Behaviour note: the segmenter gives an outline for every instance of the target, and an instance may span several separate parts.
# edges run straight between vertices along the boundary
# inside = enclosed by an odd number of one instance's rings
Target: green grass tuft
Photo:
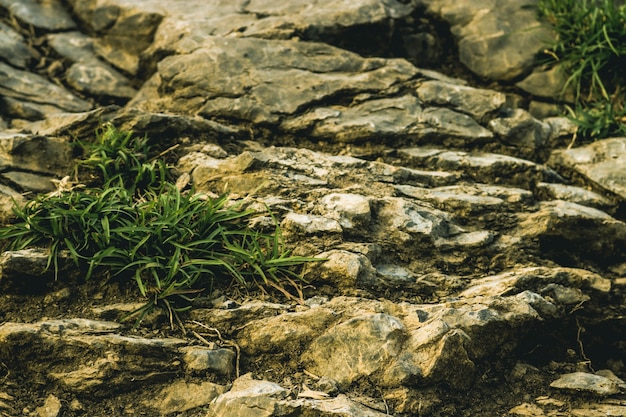
[[[570,111],[572,118],[579,126],[578,134],[584,138],[597,139],[614,135],[626,135],[626,110],[624,105],[625,93],[623,89],[626,79],[626,73],[623,69],[626,64],[626,7],[613,0],[538,0],[539,14],[553,25],[557,34],[557,41],[551,48],[549,55],[563,66],[568,75],[566,87],[573,87],[577,101]]]
[[[177,313],[189,309],[194,295],[204,288],[232,281],[245,288],[256,287],[263,291],[276,290],[293,299],[302,299],[301,276],[297,270],[302,264],[319,259],[294,256],[284,247],[278,225],[269,233],[251,229],[247,224],[260,213],[242,209],[225,195],[218,198],[209,198],[204,195],[179,190],[172,182],[167,164],[159,158],[148,159],[151,151],[145,138],[136,138],[129,132],[120,132],[110,126],[97,132],[95,143],[81,144],[87,157],[78,163],[81,174],[95,184],[87,187],[72,185],[65,180],[59,191],[38,196],[21,207],[15,206],[16,221],[0,229],[0,240],[5,250],[17,250],[35,246],[49,248],[49,266],[57,270],[59,257],[62,251],[68,252],[76,265],[85,271],[85,278],[116,276],[134,281],[140,294],[147,300],[146,305],[132,314],[140,320],[156,307],[164,307],[169,314],[171,322],[178,319]]]

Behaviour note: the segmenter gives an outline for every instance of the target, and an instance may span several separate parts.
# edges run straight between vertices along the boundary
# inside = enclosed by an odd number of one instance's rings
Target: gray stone
[[[443,143],[456,140],[462,145],[484,143],[493,138],[493,134],[488,130],[482,127],[470,117],[451,110],[446,108],[426,108],[420,115],[418,121],[420,129],[416,133],[417,138],[425,138],[424,142],[428,142]]]
[[[67,174],[67,169],[71,164],[71,149],[66,140],[57,138],[26,134],[16,133],[0,133],[0,166],[5,170],[10,168],[28,172],[22,172],[22,174],[34,173],[47,174],[58,176],[63,176]],[[40,189],[48,190],[55,187],[50,183],[48,178],[46,186]]]
[[[149,83],[129,105],[152,111],[162,111],[166,108],[173,112],[187,114],[198,114],[205,117],[220,117],[243,120],[258,123],[277,123],[282,117],[295,114],[312,103],[331,98],[342,91],[357,91],[384,90],[415,75],[417,70],[405,60],[364,59],[357,55],[325,44],[304,42],[270,41],[258,39],[212,37],[204,40],[202,47],[185,54],[167,57],[158,63],[158,72],[153,79],[154,86]]]
[[[371,219],[371,212],[369,203],[369,199],[361,195],[342,193],[331,193],[323,197],[320,201],[320,211],[327,217],[337,220],[343,229],[367,229]]]
[[[337,317],[334,311],[328,308],[321,306],[294,312],[282,314],[278,316],[250,321],[238,334],[238,343],[244,353],[248,355],[257,355],[263,353],[279,353],[289,356],[296,354],[305,346],[327,329]]]
[[[553,166],[579,174],[585,178],[594,185],[617,195],[621,200],[626,200],[626,172],[623,168],[626,163],[626,138],[611,138],[597,141],[581,147],[563,150],[557,150],[553,152],[548,163]]]
[[[555,268],[535,267],[521,268],[495,275],[473,280],[470,286],[458,295],[469,299],[482,296],[504,296],[519,293],[526,290],[539,291],[552,283],[560,284],[589,292],[594,292],[602,294],[608,294],[611,288],[611,281],[597,274],[581,269],[559,267]]]
[[[451,31],[457,40],[461,62],[480,77],[498,80],[511,81],[529,71],[535,63],[535,58],[555,36],[547,24],[539,21],[535,4],[533,0],[521,1],[490,0],[483,2],[477,2],[470,0],[420,0],[420,4],[425,5],[430,13],[436,15],[451,25]],[[509,16],[516,16],[512,20]]]
[[[313,341],[303,355],[302,359],[307,369],[316,374],[325,376],[337,381],[340,387],[346,387],[359,378],[369,376],[382,369],[388,361],[399,353],[403,342],[406,337],[406,330],[401,322],[395,317],[385,314],[369,314],[355,317],[336,326]]]
[[[460,112],[467,114],[478,121],[484,121],[489,115],[493,114],[503,106],[506,100],[505,95],[491,90],[478,89],[466,86],[446,83],[440,81],[432,80],[423,82],[416,90],[417,94],[421,101],[429,105],[442,106],[449,107]]]
[[[550,136],[550,140],[553,141],[557,139],[568,139],[570,144],[575,137],[578,127],[576,123],[569,118],[560,116],[561,117],[548,117],[543,119],[542,121],[550,126],[551,131]],[[562,111],[559,111],[559,115],[563,113]]]
[[[343,250],[334,249],[330,251],[321,253],[315,257],[326,259],[322,264],[306,267],[304,274],[305,278],[311,282],[329,283],[339,288],[349,289],[360,286],[361,283],[370,283],[375,281],[375,276],[376,272],[368,258],[363,255]]]
[[[48,45],[60,56],[71,62],[82,62],[97,61],[98,59],[93,47],[94,39],[78,31],[71,31],[69,32],[55,33],[47,35]]]
[[[560,390],[575,393],[583,393],[590,394],[602,397],[618,394],[620,390],[618,386],[615,382],[608,378],[601,376],[583,372],[576,372],[563,375],[558,379],[551,383],[550,387]]]
[[[347,1],[322,0],[317,2],[314,7],[305,2],[291,2],[277,3],[265,0],[259,0],[251,2],[241,0],[211,4],[201,3],[203,7],[199,7],[193,2],[178,3],[174,6],[169,4],[165,11],[161,1],[143,1],[144,8],[167,16],[156,33],[154,44],[146,51],[146,55],[157,57],[187,51],[197,47],[209,36],[226,37],[235,33],[240,36],[270,39],[291,39],[304,36],[311,40],[341,33],[347,28],[375,25],[387,25],[390,19],[398,19],[408,15],[415,9],[413,4],[396,1],[379,2],[375,0]],[[96,11],[108,8],[128,6],[121,0],[109,0],[100,4]],[[74,0],[75,5],[81,3]]]
[[[234,308],[226,308],[194,309],[189,313],[192,320],[202,323],[206,326],[219,329],[222,332],[230,332],[237,328],[244,326],[250,321],[265,318],[275,317],[287,311],[289,307],[288,305],[258,301],[250,301]],[[200,326],[195,327],[190,326],[191,329],[202,332],[207,329]]]
[[[254,380],[250,374],[246,374],[235,380],[230,391],[217,397],[211,405],[207,417],[224,417],[237,416],[262,417],[285,416],[289,414],[286,411],[291,407],[280,401],[286,399],[289,393],[288,390],[275,383],[264,380]]]
[[[146,0],[130,3],[124,0],[113,0],[100,2],[77,0],[72,0],[68,2],[76,15],[86,26],[94,31],[99,35],[94,44],[95,51],[108,62],[130,74],[137,74],[139,67],[139,56],[153,41],[155,33],[168,9],[161,2]],[[200,8],[196,7],[190,9],[197,13]]]
[[[385,231],[385,236],[392,239],[401,245],[405,244],[414,239],[427,238],[433,240],[440,237],[447,237],[449,229],[449,222],[447,214],[431,208],[425,205],[399,198],[390,197],[376,201],[376,209],[374,213],[377,219],[377,225],[380,229]]]
[[[339,222],[335,219],[317,215],[301,214],[290,212],[292,213],[287,214],[281,223],[281,228],[283,231],[285,238],[289,240],[294,240],[301,236],[329,234],[340,234],[343,230]]]
[[[489,211],[505,209],[508,205],[510,210],[516,209],[528,204],[532,203],[533,197],[532,193],[526,190],[506,187],[480,184],[472,184],[474,185],[437,187],[430,189],[405,185],[398,185],[394,188],[404,195],[432,203],[436,207],[442,210],[458,212],[464,216]]]
[[[582,205],[591,207],[605,211],[614,207],[615,205],[611,200],[595,192],[581,187],[563,184],[558,184],[541,182],[536,185],[536,192],[539,197],[546,200],[562,200]]]
[[[151,381],[170,373],[176,367],[173,363],[178,354],[178,349],[188,343],[184,340],[172,338],[146,338],[119,335],[120,324],[111,322],[82,319],[63,319],[42,321],[29,324],[6,322],[0,326],[0,342],[5,345],[12,362],[20,363],[22,371],[26,374],[34,372],[46,362],[46,373],[45,377],[57,382],[70,392],[95,392],[99,390],[127,389],[140,381]],[[56,350],[40,349],[36,360],[26,361],[24,355],[28,355],[28,351],[22,348],[27,345],[33,348],[54,345]]]
[[[562,100],[570,103],[574,103],[574,90],[571,83],[566,90],[566,86],[567,76],[562,67],[558,65],[548,69],[544,69],[540,67],[534,69],[532,73],[516,84],[516,86],[529,93],[535,96],[544,98]]]
[[[216,398],[228,390],[225,386],[216,384],[211,382],[191,383],[183,380],[180,380],[168,385],[161,390],[159,394],[144,402],[146,406],[157,409],[163,415],[173,413],[180,413],[198,407],[204,406],[209,404]]]
[[[66,76],[68,85],[77,91],[96,97],[112,97],[116,98],[129,99],[135,96],[136,91],[130,84],[129,80],[108,65],[92,62],[87,63],[75,63],[67,71]]]
[[[27,25],[31,25],[36,28],[51,31],[59,31],[73,29],[77,27],[71,16],[65,8],[60,0],[48,0],[44,1],[28,0],[21,0],[17,2],[9,0],[0,0],[0,5],[7,8],[15,17]]]
[[[577,244],[569,246],[565,251],[574,251],[579,247],[580,252],[598,259],[623,255],[623,247],[626,243],[626,224],[597,209],[559,200],[539,203],[539,209],[536,213],[528,214],[520,214],[520,222],[517,233],[520,236],[527,238],[560,239]],[[549,246],[553,250],[558,250],[559,246]],[[581,223],[588,227],[580,227]]]
[[[18,70],[0,62],[0,94],[21,101],[33,102],[39,105],[45,105],[47,109],[51,112],[56,108],[58,112],[64,111],[79,112],[90,110],[91,106],[89,103],[75,96],[71,93],[63,88],[51,83],[39,75],[29,72]]]
[[[41,193],[52,192],[56,190],[55,183],[52,181],[58,179],[56,178],[45,175],[35,174],[27,172],[17,171],[8,171],[1,174],[0,175],[5,181],[10,183],[15,187],[23,192],[28,192]]]
[[[10,64],[19,68],[25,69],[37,56],[33,49],[29,48],[23,37],[11,27],[5,24],[0,22],[0,57],[9,62]]]
[[[417,168],[429,167],[431,169],[439,169],[447,171],[461,171],[477,182],[490,182],[496,184],[505,184],[530,189],[532,184],[539,181],[563,182],[562,178],[553,170],[545,166],[523,159],[504,155],[489,153],[471,153],[429,148],[403,148],[398,150],[398,155],[406,165]]]
[[[306,130],[311,137],[347,143],[352,143],[389,137],[394,138],[405,136],[412,136],[419,133],[422,108],[418,99],[410,95],[406,95],[396,98],[388,98],[368,100],[349,107],[340,105],[328,107],[317,107],[311,111],[299,117],[288,119],[280,125],[284,131],[297,133]]]
[[[506,144],[514,146],[518,148],[524,153],[531,155],[537,150],[545,147],[552,130],[549,125],[538,120],[533,117],[526,111],[522,109],[515,109],[509,116],[494,119],[489,122],[489,128]]]
[[[181,349],[186,367],[187,371],[191,373],[196,373],[204,371],[210,371],[215,372],[220,375],[224,375],[228,376],[232,374],[235,368],[234,363],[236,359],[236,353],[231,349],[223,348],[213,349],[197,346],[189,346]]]

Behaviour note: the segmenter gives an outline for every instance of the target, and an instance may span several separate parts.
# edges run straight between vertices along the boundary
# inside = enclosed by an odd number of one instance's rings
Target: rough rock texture
[[[0,257],[0,415],[108,417],[114,415],[365,417],[400,416],[485,416],[625,415],[625,364],[626,215],[625,138],[613,138],[561,150],[560,144],[571,143],[576,126],[555,114],[547,101],[562,96],[562,73],[538,66],[535,59],[553,33],[537,18],[535,1],[494,0],[344,1],[97,0],[24,1],[0,0],[0,219],[11,221],[13,200],[21,204],[38,193],[56,192],[64,177],[72,174],[74,140],[87,141],[104,122],[144,135],[169,158],[182,184],[211,197],[228,191],[232,200],[260,213],[255,226],[280,224],[285,245],[296,254],[322,258],[301,271],[306,281],[301,302],[218,287],[202,292],[183,318],[186,332],[169,327],[174,318],[155,312],[136,325],[118,321],[142,305],[130,282],[86,282],[65,253],[53,272],[44,248],[4,252]],[[460,79],[461,63],[477,76],[468,81]],[[525,108],[517,97],[526,91],[536,98]],[[508,93],[496,90],[502,80]],[[456,64],[450,75],[440,72]]]

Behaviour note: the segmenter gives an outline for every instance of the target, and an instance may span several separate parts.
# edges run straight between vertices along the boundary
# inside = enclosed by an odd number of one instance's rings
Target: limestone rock
[[[575,94],[572,84],[565,90],[567,78],[566,74],[561,66],[557,65],[549,69],[536,68],[524,79],[516,84],[516,86],[533,95],[539,97],[551,99],[558,99],[573,103]]]
[[[0,57],[1,57],[12,65],[19,68],[24,69],[27,67],[30,62],[37,58],[37,54],[30,48],[29,48],[23,37],[11,27],[5,24],[0,22]]]
[[[227,391],[227,387],[210,382],[192,383],[185,382],[184,380],[179,380],[162,389],[160,393],[144,403],[151,408],[156,408],[162,414],[178,413],[202,406],[207,405],[217,397]]]
[[[531,155],[538,149],[544,148],[551,133],[550,126],[536,119],[523,109],[515,109],[509,116],[494,119],[489,122],[490,129],[505,143],[520,148],[523,154]]]
[[[288,394],[288,390],[275,383],[263,380],[253,380],[251,374],[246,374],[234,381],[231,390],[217,397],[211,405],[207,417],[248,416],[269,417],[287,415],[288,405],[281,401],[287,398]]]
[[[330,251],[321,253],[316,257],[326,260],[322,263],[305,269],[305,277],[312,281],[330,283],[339,288],[353,288],[361,284],[374,282],[375,270],[366,256],[348,251],[334,249]]]
[[[247,38],[222,38],[212,37],[204,40],[202,47],[185,54],[167,57],[158,63],[158,72],[154,77],[155,88],[141,92],[130,104],[145,110],[162,111],[166,108],[177,113],[196,114],[209,118],[218,117],[260,123],[277,123],[282,117],[295,114],[312,103],[332,98],[342,91],[384,90],[415,75],[417,71],[412,65],[403,60],[365,59],[355,54],[320,43],[277,41]]]
[[[56,381],[70,391],[80,393],[104,390],[128,388],[138,381],[150,381],[162,374],[164,369],[172,370],[172,363],[178,352],[178,348],[186,344],[184,340],[172,338],[152,339],[137,337],[123,336],[118,333],[121,325],[117,323],[83,319],[46,320],[30,324],[7,322],[0,326],[0,341],[7,346],[7,353],[12,360],[22,364],[22,371],[26,376],[36,371],[40,363],[47,362],[46,377]],[[23,355],[28,355],[28,350],[24,350],[23,346],[41,346],[54,344],[58,349],[50,350],[42,349],[37,361],[26,361]],[[92,350],[94,346],[98,346],[98,350]]]
[[[312,136],[321,139],[337,141],[347,143],[356,143],[369,140],[388,137],[414,135],[419,131],[421,115],[423,109],[418,100],[409,94],[398,98],[388,98],[369,100],[350,106],[337,105],[329,107],[318,107],[304,115],[286,120],[281,124],[281,128],[288,132],[294,132],[309,131]]]
[[[626,162],[626,138],[611,138],[594,142],[588,145],[570,149],[553,151],[549,164],[579,174],[593,184],[618,196],[622,200],[626,200],[626,171],[622,168]]]
[[[339,222],[335,219],[317,215],[299,214],[292,212],[285,216],[285,217],[281,223],[281,229],[283,230],[285,238],[289,240],[295,240],[303,236],[342,233],[343,230]]]
[[[66,111],[78,112],[90,110],[91,106],[89,103],[77,97],[70,92],[48,81],[42,77],[33,73],[15,69],[3,63],[0,63],[0,93],[4,96],[14,99],[16,103],[23,103],[32,102],[35,104],[28,104],[34,109],[43,113],[52,113]],[[35,114],[33,118],[44,118]]]
[[[197,373],[205,371],[214,372],[223,375],[229,375],[233,374],[234,368],[234,362],[236,359],[236,353],[231,349],[223,348],[213,349],[196,346],[188,346],[180,349],[184,355],[183,360],[185,363],[187,371],[191,373]]]
[[[500,109],[504,104],[506,100],[504,94],[495,92],[490,90],[478,89],[466,86],[447,83],[435,80],[430,80],[422,83],[417,89],[417,94],[421,101],[429,105],[448,107],[469,115],[479,122],[483,120]]]
[[[585,393],[603,397],[613,395],[620,392],[618,385],[610,379],[605,377],[583,372],[576,372],[563,375],[561,377],[550,384],[551,387],[557,389],[577,393]]]
[[[546,44],[554,35],[547,24],[539,21],[535,4],[532,0],[522,1],[490,0],[485,2],[445,0],[421,0],[420,3],[424,5],[429,12],[436,15],[450,24],[452,33],[457,39],[460,60],[472,71],[481,77],[490,79],[510,81],[530,71],[535,62],[535,56],[544,49]],[[509,19],[513,14],[516,19]]]
[[[593,191],[581,187],[563,184],[547,183],[541,182],[537,184],[536,189],[537,194],[544,199],[549,200],[562,200],[606,211],[608,211],[616,205],[613,202],[607,198]]]
[[[274,317],[251,321],[238,335],[239,344],[246,354],[255,355],[266,352],[281,352],[290,356],[295,352],[299,352],[301,346],[305,346],[326,329],[336,318],[334,311],[323,307],[313,308],[302,311],[284,314]]]
[[[320,202],[320,209],[325,215],[338,221],[341,226],[345,229],[349,229],[358,228],[358,229],[367,228],[371,219],[371,212],[368,198],[356,194],[332,193],[323,197]]]
[[[406,330],[401,322],[395,317],[384,314],[369,314],[355,317],[334,327],[330,330],[313,341],[303,356],[303,360],[308,369],[315,374],[325,376],[337,381],[340,386],[346,387],[355,380],[381,370],[388,361],[399,353],[403,342],[406,337]]]
[[[554,171],[547,167],[528,160],[499,154],[485,153],[471,153],[424,147],[398,149],[398,155],[406,165],[417,168],[427,167],[450,171],[461,171],[478,182],[484,182],[488,180],[495,184],[506,184],[528,189],[534,181],[562,182],[560,176]]]
[[[31,25],[36,28],[51,31],[59,31],[73,29],[77,26],[71,16],[63,6],[62,2],[58,0],[49,0],[44,2],[40,2],[35,0],[23,0],[16,2],[9,0],[0,0],[0,6],[5,7],[16,17],[26,25]]]
[[[623,256],[622,245],[626,244],[626,224],[597,209],[559,200],[539,203],[540,210],[535,213],[520,215],[521,220],[518,231],[519,235],[527,238],[532,237],[544,239],[546,249],[556,250],[560,247],[565,255],[568,251],[575,253],[580,252],[592,256],[603,258],[619,257]],[[570,242],[566,249],[562,244],[553,246],[548,242]],[[581,224],[593,225],[592,229],[580,228]]]
[[[130,3],[123,0],[114,0],[103,2],[72,0],[68,2],[74,12],[83,23],[97,33],[99,37],[95,41],[94,47],[98,54],[111,64],[131,74],[137,74],[139,66],[139,55],[152,43],[155,32],[163,18],[165,11],[160,2],[142,0],[138,2]]]

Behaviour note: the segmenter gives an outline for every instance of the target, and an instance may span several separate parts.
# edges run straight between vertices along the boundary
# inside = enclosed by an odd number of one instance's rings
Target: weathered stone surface
[[[3,351],[3,361],[22,363],[23,373],[36,372],[38,362],[32,362],[32,368],[23,365],[27,362],[22,355],[28,355],[27,351],[22,349],[23,346],[40,346],[53,344],[58,347],[58,351],[47,351],[48,359],[55,358],[46,371],[47,378],[52,378],[71,392],[90,392],[113,387],[126,387],[138,381],[150,381],[164,372],[171,372],[171,362],[177,353],[177,349],[188,342],[184,340],[172,338],[158,339],[124,336],[117,333],[122,325],[116,323],[83,319],[47,320],[30,324],[8,322],[0,326],[0,342],[6,347]],[[39,361],[47,360],[45,356],[40,356]],[[93,346],[98,346],[98,351],[93,351]]]
[[[374,281],[375,271],[367,257],[363,255],[343,250],[332,250],[318,255],[319,258],[326,259],[323,263],[307,269],[305,275],[310,280],[314,280],[320,282],[328,282],[339,288],[353,288],[360,284]]]
[[[68,85],[76,91],[96,97],[132,98],[138,92],[131,85],[129,80],[110,65],[102,61],[95,52],[94,39],[86,36],[79,32],[68,32],[49,35],[48,40],[56,52],[68,60],[71,64],[64,76]]]
[[[232,388],[228,392],[217,397],[211,406],[207,417],[248,416],[270,417],[273,416],[288,415],[287,411],[290,407],[281,401],[286,399],[289,393],[288,390],[275,383],[263,380],[254,380],[250,374],[246,374],[233,382]]]
[[[240,345],[243,351],[251,355],[255,355],[265,352],[275,352],[280,345],[280,350],[287,354],[291,354],[299,351],[301,347],[308,344],[334,321],[335,315],[333,311],[323,307],[313,308],[304,311],[285,314],[275,317],[251,321],[238,335]]]
[[[626,241],[626,223],[615,219],[608,214],[597,209],[559,200],[539,203],[540,210],[535,213],[520,215],[521,221],[519,227],[520,236],[540,238],[555,242],[561,241],[569,242],[572,247],[568,247],[569,251],[575,252],[579,250],[597,257],[620,257],[624,255],[622,249]],[[581,229],[581,224],[588,225]]]
[[[428,167],[432,169],[437,169],[455,171],[462,171],[467,175],[479,182],[484,182],[488,179],[495,184],[505,184],[529,188],[533,181],[543,181],[560,182],[559,174],[547,167],[528,160],[498,154],[449,151],[423,147],[425,148],[404,148],[398,150],[398,154],[405,164],[419,168]]]
[[[299,117],[289,119],[281,124],[281,128],[289,132],[309,131],[312,136],[317,138],[348,143],[357,142],[377,138],[402,135],[413,135],[419,131],[421,115],[423,109],[417,98],[411,95],[407,95],[400,97],[369,100],[348,107],[340,105],[329,107],[319,107]]]
[[[619,393],[620,389],[616,383],[610,379],[602,376],[581,372],[572,373],[563,375],[552,383],[549,385],[553,388],[576,393],[582,392],[604,397]]]
[[[571,103],[574,101],[574,90],[571,83],[565,91],[567,77],[562,67],[557,65],[549,69],[537,68],[523,80],[517,83],[516,86],[533,95],[539,97],[551,99],[561,99]]]
[[[541,182],[537,184],[536,190],[537,194],[547,200],[563,200],[603,210],[611,209],[615,204],[610,200],[602,195],[587,189],[581,187],[563,184],[547,183]]]
[[[533,117],[526,111],[522,109],[515,109],[510,115],[494,119],[489,122],[490,129],[506,144],[521,148],[522,154],[532,155],[536,150],[544,147],[551,133],[551,129],[549,125],[538,120]]]
[[[36,172],[60,176],[65,175],[71,160],[71,149],[66,141],[58,138],[26,134],[10,133],[0,133],[0,167],[5,170],[11,168],[32,173]]]
[[[198,407],[207,405],[218,396],[225,393],[227,389],[225,386],[206,381],[199,383],[189,383],[183,380],[179,380],[162,389],[159,394],[145,402],[145,405],[156,409],[163,415],[173,413],[178,413]]]
[[[470,298],[480,296],[505,296],[528,290],[539,292],[546,290],[548,285],[556,283],[599,293],[608,293],[611,288],[611,281],[596,274],[582,269],[561,268],[527,267],[496,275],[474,280],[468,288],[459,294],[463,298]]]
[[[61,1],[57,0],[38,1],[34,0],[22,0],[18,2],[7,0],[0,0],[0,6],[8,9],[10,13],[26,25],[31,25],[36,28],[52,31],[57,31],[73,29],[77,26],[68,12],[64,7]]]
[[[123,0],[114,0],[102,2],[71,0],[69,4],[81,21],[99,35],[94,44],[96,52],[110,63],[130,74],[136,74],[139,66],[139,55],[151,44],[156,30],[161,22],[166,11],[160,2],[142,0],[138,2],[129,3]],[[197,8],[192,10],[197,12]]]
[[[54,273],[48,266],[48,261],[49,255],[46,250],[38,248],[30,248],[16,251],[4,251],[0,256],[0,276],[2,280],[6,280],[19,282],[29,277],[40,277],[47,274],[50,275]],[[60,271],[65,271],[69,266],[70,262],[69,253],[65,258],[60,257],[58,265]],[[23,283],[27,288],[29,283]]]
[[[404,340],[407,336],[405,327],[397,318],[384,314],[369,314],[355,317],[334,327],[329,331],[313,341],[303,356],[304,365],[315,374],[328,377],[338,382],[340,386],[347,386],[358,378],[366,377],[382,369],[389,359],[398,355]]]
[[[210,37],[204,40],[202,47],[185,54],[168,57],[159,62],[157,74],[130,104],[148,111],[162,111],[166,108],[179,113],[243,120],[258,123],[277,123],[281,117],[294,114],[315,102],[329,99],[343,91],[354,91],[384,90],[415,75],[417,70],[405,60],[365,59],[337,48],[317,43],[270,41],[258,39]]]
[[[23,37],[17,32],[9,26],[0,22],[0,57],[7,61],[12,65],[22,69],[26,68],[30,62],[36,59],[37,55],[33,49],[29,48]]]
[[[577,173],[584,177],[590,182],[595,185],[616,194],[621,200],[626,200],[626,172],[623,168],[626,163],[626,138],[612,138],[594,142],[588,145],[571,149],[554,151],[549,161],[549,165]]]
[[[485,78],[508,81],[512,80],[528,72],[535,63],[535,56],[545,49],[546,42],[555,37],[548,25],[538,20],[535,2],[531,0],[520,2],[511,2],[499,0],[490,0],[485,2],[445,0],[421,0],[420,3],[426,6],[429,12],[436,15],[449,23],[453,34],[457,39],[460,61],[478,75]],[[511,20],[509,16],[516,16]]]
[[[435,80],[423,82],[417,89],[417,94],[421,101],[429,105],[450,107],[456,110],[469,115],[477,121],[482,121],[488,116],[499,110],[504,104],[506,99],[504,94],[495,92],[491,90],[478,89],[461,85],[448,83]]]
[[[183,360],[186,366],[186,370],[191,373],[196,373],[209,371],[228,376],[232,374],[235,368],[236,353],[232,349],[222,348],[210,348],[194,346],[189,346],[179,349],[183,354]]]
[[[26,101],[35,103],[33,107],[49,113],[68,111],[78,112],[90,110],[91,106],[89,103],[77,97],[68,91],[48,81],[42,77],[33,73],[15,69],[3,63],[0,63],[0,92],[3,96],[7,96],[17,101]]]
[[[353,194],[333,193],[325,196],[320,200],[320,211],[327,216],[338,221],[342,228],[346,229],[361,228],[368,228],[371,218],[371,212],[368,198],[361,195]]]
[[[2,255],[2,325],[0,329],[0,359],[4,368],[0,413],[38,415],[49,395],[58,395],[62,406],[55,414],[106,416],[112,410],[126,414],[206,414],[210,416],[303,416],[382,417],[388,415],[549,415],[567,410],[584,417],[621,412],[616,405],[584,403],[554,387],[559,399],[530,395],[548,391],[556,373],[576,371],[602,349],[603,361],[621,376],[625,229],[623,219],[622,137],[585,146],[593,151],[580,160],[576,149],[553,153],[549,168],[541,164],[552,149],[573,144],[574,125],[562,116],[538,121],[529,114],[552,115],[558,105],[546,104],[558,91],[557,73],[532,68],[540,34],[552,35],[536,20],[534,0],[453,1],[449,0],[392,1],[203,1],[121,0],[0,2],[6,15],[0,27],[0,58],[0,129],[0,202],[8,216],[10,199],[26,189],[53,190],[52,178],[62,178],[72,163],[69,142],[90,140],[103,122],[145,134],[174,167],[178,187],[212,197],[228,191],[233,203],[260,213],[249,225],[257,230],[281,225],[286,247],[298,255],[324,258],[304,268],[303,301],[278,304],[255,292],[241,294],[218,285],[199,294],[189,315],[179,315],[188,333],[171,332],[166,314],[149,314],[137,328],[81,318],[57,321],[41,318],[67,315],[115,320],[139,307],[123,277],[106,285],[74,283],[83,273],[62,263],[58,280],[52,281],[45,252],[7,252]],[[453,40],[439,39],[449,21],[464,63],[479,76],[507,80],[507,93],[469,87],[469,82],[417,67],[446,53]],[[54,29],[60,17],[39,19],[54,9],[77,20],[63,29]],[[589,174],[583,167],[611,161],[611,170]],[[623,390],[624,384],[615,375],[599,371],[599,375]],[[226,388],[241,371],[267,379],[237,378],[228,393]],[[532,96],[514,92],[514,82]],[[107,105],[132,100],[125,108]]]
[[[322,216],[292,213],[287,214],[281,223],[281,227],[285,234],[285,238],[289,240],[295,240],[302,236],[339,233],[344,232],[339,222],[334,219]]]

